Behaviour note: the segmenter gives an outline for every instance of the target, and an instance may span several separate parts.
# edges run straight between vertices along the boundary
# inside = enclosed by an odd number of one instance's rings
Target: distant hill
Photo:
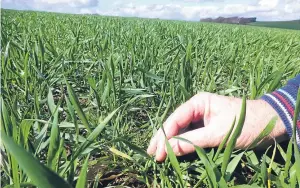
[[[246,24],[254,22],[256,22],[256,17],[248,17],[250,18],[242,17],[219,17],[214,19],[212,18],[208,18],[200,19],[201,22],[209,22],[222,23],[239,24]]]
[[[295,20],[291,21],[274,21],[262,22],[258,22],[250,23],[248,24],[254,26],[269,27],[278,28],[289,29],[300,30],[300,20]]]

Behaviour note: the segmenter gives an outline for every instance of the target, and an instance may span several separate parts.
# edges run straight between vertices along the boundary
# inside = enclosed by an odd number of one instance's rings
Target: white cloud
[[[196,3],[211,2],[216,2],[216,3],[220,2],[224,2],[224,0],[173,0],[171,1],[178,2],[183,2],[192,3]]]
[[[96,7],[98,3],[99,0],[2,0],[2,4],[3,8],[17,9],[22,10],[32,10],[47,11],[62,12],[73,13],[77,13],[78,9],[79,9],[87,7]]]
[[[87,14],[92,14],[94,13],[104,15],[139,17],[154,18],[188,20],[197,20],[208,17],[229,16],[237,16],[256,17],[260,20],[283,20],[296,19],[300,18],[300,0],[259,0],[246,2],[232,3],[222,0],[213,0],[212,2],[207,0],[184,0],[180,2],[177,0],[170,0],[171,3],[163,3],[163,2],[155,4],[143,4],[141,1],[127,2],[131,0],[112,0],[108,1],[100,0],[23,0],[21,4],[19,0],[3,0],[3,6],[9,8],[14,7],[18,9],[27,9],[74,13]]]
[[[184,18],[188,20],[194,20],[206,17],[208,17],[209,14],[211,18],[212,17],[216,17],[218,13],[217,14],[218,8],[214,6],[195,6],[193,7],[181,7],[180,12],[180,13],[183,17]]]
[[[299,16],[300,12],[300,0],[286,0],[286,4],[284,8],[285,10],[285,12],[293,14],[293,13],[297,14],[297,12]]]
[[[223,6],[204,5],[188,6],[181,5],[177,4],[151,5],[136,5],[132,3],[128,4],[120,4],[114,9],[107,12],[98,12],[107,15],[111,14],[119,16],[131,16],[153,18],[170,19],[193,20],[198,20],[202,18],[210,17],[227,16],[233,16],[258,17],[259,20],[282,20],[295,19],[299,18],[300,14],[300,5],[299,0],[286,0],[288,3],[277,0],[260,0],[255,3],[249,4],[227,4]]]
[[[88,2],[88,0],[74,0],[76,1],[72,0],[37,0],[33,1],[36,3],[40,3],[53,4],[70,4],[75,3],[75,4],[77,3],[84,4]]]
[[[259,6],[263,7],[267,7],[273,9],[271,8],[275,8],[279,3],[279,0],[260,0],[258,4],[259,4]]]
[[[96,6],[98,2],[98,0],[33,0],[33,3],[37,5],[45,6],[62,5],[73,7],[87,7]]]

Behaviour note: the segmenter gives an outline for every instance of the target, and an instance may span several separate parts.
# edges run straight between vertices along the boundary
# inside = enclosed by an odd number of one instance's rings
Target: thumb
[[[169,142],[176,156],[180,156],[191,153],[195,151],[194,145],[197,145],[198,146],[202,148],[215,147],[219,145],[221,140],[222,140],[222,136],[221,136],[214,131],[210,126],[206,126],[208,127],[199,128],[195,130],[184,133],[177,136],[186,139],[193,143],[193,145],[185,141],[174,138],[169,139]]]

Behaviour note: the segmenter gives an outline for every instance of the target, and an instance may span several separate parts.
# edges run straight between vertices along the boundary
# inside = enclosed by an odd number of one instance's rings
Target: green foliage
[[[1,138],[6,148],[14,157],[19,163],[19,164],[24,171],[24,172],[28,174],[35,185],[42,187],[52,188],[57,187],[71,187],[63,179],[42,164],[37,161],[34,157],[19,146],[10,138],[2,131],[1,132]],[[14,171],[19,169],[12,169]],[[18,185],[14,182],[16,187]]]
[[[229,162],[230,157],[232,156],[232,152],[236,144],[236,142],[242,131],[242,130],[246,115],[246,97],[243,97],[242,107],[241,112],[239,118],[239,120],[231,136],[231,138],[228,142],[228,143],[224,152],[224,155],[221,170],[222,175],[224,176]]]
[[[255,99],[267,92],[277,88],[300,72],[299,60],[300,42],[300,34],[296,31],[233,25],[128,18],[106,17],[87,15],[72,15],[22,11],[2,10],[1,25],[1,45],[3,49],[1,55],[1,184],[8,187],[69,187],[96,187],[116,185],[150,187],[223,187],[247,184],[252,187],[262,187],[268,184],[286,187],[296,187],[299,183],[299,152],[294,157],[295,141],[291,141],[287,148],[279,145],[271,149],[282,156],[283,161],[277,160],[267,152],[259,152],[251,150],[242,151],[234,149],[235,142],[241,130],[245,113],[245,98]],[[219,148],[206,149],[195,147],[197,156],[193,159],[182,157],[176,158],[167,142],[169,160],[157,164],[145,151],[150,139],[169,114],[198,91],[207,91],[225,95],[240,97],[245,95],[243,109],[237,124],[233,123],[232,127]],[[274,118],[255,141],[254,145],[273,129],[275,122]],[[296,106],[299,111],[299,98]]]
[[[88,155],[85,160],[80,172],[80,174],[78,180],[76,184],[76,188],[85,188],[87,185],[87,175],[89,155]]]

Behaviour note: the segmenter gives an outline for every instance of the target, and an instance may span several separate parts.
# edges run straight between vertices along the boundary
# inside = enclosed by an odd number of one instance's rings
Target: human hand
[[[242,103],[242,100],[238,98],[222,96],[210,93],[204,93],[204,92],[196,95],[176,109],[165,122],[163,126],[168,140],[174,152],[178,157],[195,151],[193,145],[183,141],[171,137],[178,136],[187,139],[202,148],[215,147],[219,145],[228,132],[235,117],[236,117],[238,121]],[[278,115],[274,109],[269,104],[262,100],[247,100],[246,114],[245,121],[241,134],[237,140],[236,147],[242,149],[248,147],[258,136],[273,117]],[[163,161],[166,157],[165,138],[161,129],[159,129],[151,141],[147,151],[151,155],[155,155],[157,161]],[[287,139],[286,130],[282,121],[278,118],[275,126],[272,132],[259,143],[261,145],[269,145],[274,138],[279,142],[286,139]],[[198,127],[197,129],[180,134],[181,130],[186,128],[191,124]]]

